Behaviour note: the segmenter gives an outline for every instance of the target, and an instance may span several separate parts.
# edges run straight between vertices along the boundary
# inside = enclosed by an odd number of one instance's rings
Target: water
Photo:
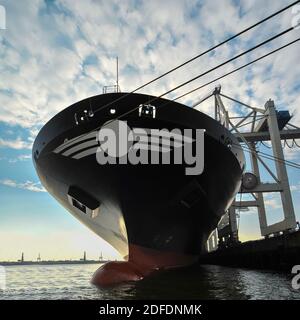
[[[160,272],[138,283],[130,283],[111,289],[97,289],[89,283],[92,274],[100,265],[62,265],[36,266],[14,266],[6,267],[6,291],[0,291],[0,299],[96,299],[100,300],[115,299],[238,299],[300,299],[300,290],[293,290],[291,284],[291,275],[282,273],[232,268],[216,266],[203,266],[191,267],[183,269]]]

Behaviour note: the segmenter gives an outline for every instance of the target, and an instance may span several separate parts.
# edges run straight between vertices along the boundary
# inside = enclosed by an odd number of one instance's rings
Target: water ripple
[[[196,266],[182,269],[159,272],[138,283],[128,283],[114,288],[102,290],[90,285],[91,276],[100,265],[64,265],[38,266],[14,266],[6,267],[7,283],[7,289],[0,292],[0,299],[54,299],[67,300],[95,299],[99,300],[116,299],[300,299],[300,291],[293,290],[291,286],[291,275],[281,273],[214,266]]]

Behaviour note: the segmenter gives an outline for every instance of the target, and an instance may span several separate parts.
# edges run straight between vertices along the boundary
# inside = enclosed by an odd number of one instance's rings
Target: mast
[[[117,78],[116,76],[117,81],[116,79],[117,88],[117,92],[119,92],[119,74],[118,59],[118,55],[116,58],[116,72]]]

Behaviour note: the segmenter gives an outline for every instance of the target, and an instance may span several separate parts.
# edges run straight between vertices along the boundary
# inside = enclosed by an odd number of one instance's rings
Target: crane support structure
[[[300,139],[300,128],[288,123],[291,117],[288,112],[284,111],[278,112],[275,107],[274,101],[270,100],[266,102],[264,108],[256,108],[235,99],[226,95],[221,92],[221,86],[217,86],[213,92],[192,106],[195,107],[212,97],[214,98],[215,119],[235,134],[245,151],[249,152],[250,158],[251,173],[245,173],[243,179],[242,186],[239,194],[241,199],[243,194],[249,194],[254,199],[245,201],[235,201],[219,222],[218,227],[211,235],[208,240],[207,247],[209,251],[213,251],[218,247],[226,247],[233,245],[239,241],[238,233],[239,225],[238,221],[239,215],[250,207],[257,207],[261,236],[266,237],[294,231],[297,226],[283,149],[282,141]],[[265,204],[264,193],[275,192],[280,193],[281,200],[284,217],[282,221],[274,224],[268,225]],[[249,110],[249,112],[246,116],[238,117],[231,116],[224,103],[223,98],[227,99],[238,105]],[[264,161],[264,157],[257,148],[257,142],[269,141],[272,151],[272,155],[267,155],[267,159],[272,159],[275,164],[275,171]],[[261,182],[261,170],[266,170],[272,178],[273,182]],[[281,119],[279,115],[285,115]]]

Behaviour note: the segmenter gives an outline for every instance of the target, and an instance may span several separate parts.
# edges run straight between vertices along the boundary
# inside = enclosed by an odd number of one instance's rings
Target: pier
[[[263,269],[276,270],[290,272],[295,265],[300,265],[300,231],[281,235],[265,239],[250,241],[230,246],[226,248],[219,248],[219,249],[201,256],[199,262],[202,264],[210,264],[234,267],[239,267],[257,269]]]

